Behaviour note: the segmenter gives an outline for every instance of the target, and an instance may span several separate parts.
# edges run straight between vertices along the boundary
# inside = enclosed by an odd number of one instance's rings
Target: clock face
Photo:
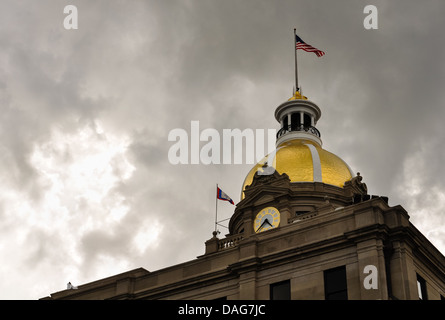
[[[257,214],[257,215],[254,221],[254,230],[257,234],[258,233],[272,229],[278,227],[280,222],[280,215],[279,210],[273,207],[267,207],[263,209]]]

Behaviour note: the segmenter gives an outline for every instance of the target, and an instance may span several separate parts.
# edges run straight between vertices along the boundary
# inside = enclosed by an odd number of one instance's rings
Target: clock
[[[254,222],[254,229],[255,233],[259,233],[265,231],[278,227],[280,223],[280,214],[279,210],[273,207],[267,207],[263,209],[256,215]]]

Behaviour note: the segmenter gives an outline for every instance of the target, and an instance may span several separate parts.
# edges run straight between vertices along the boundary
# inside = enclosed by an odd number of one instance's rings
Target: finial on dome
[[[288,101],[295,100],[307,100],[309,99],[305,96],[303,96],[301,92],[297,90],[298,91],[294,91],[294,93],[292,97],[288,99]],[[300,89],[301,91],[301,88]]]

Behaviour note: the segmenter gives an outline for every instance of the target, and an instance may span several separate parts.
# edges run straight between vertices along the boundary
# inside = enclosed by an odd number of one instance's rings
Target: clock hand
[[[273,225],[267,220],[269,219],[266,218],[261,225],[256,231],[257,233],[262,227],[263,229],[263,227],[266,222],[271,226]]]
[[[258,232],[262,227],[263,229],[263,226],[267,220],[267,219],[264,221],[263,222],[260,226],[255,232]]]

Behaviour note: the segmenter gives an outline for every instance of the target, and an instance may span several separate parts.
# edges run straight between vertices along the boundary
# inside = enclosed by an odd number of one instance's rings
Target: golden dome
[[[353,177],[353,173],[347,164],[340,158],[334,154],[323,149],[317,144],[309,140],[295,139],[281,143],[276,150],[264,158],[251,169],[244,181],[242,189],[241,199],[244,199],[244,188],[252,183],[255,172],[264,170],[262,168],[267,161],[269,166],[273,166],[280,174],[286,173],[289,177],[291,182],[321,182],[339,187],[343,187],[345,182],[349,180]]]

